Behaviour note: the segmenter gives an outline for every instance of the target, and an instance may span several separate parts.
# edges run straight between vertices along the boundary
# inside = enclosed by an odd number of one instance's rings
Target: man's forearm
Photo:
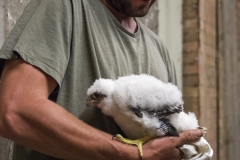
[[[137,150],[135,147],[122,144],[116,141],[111,140],[111,135],[100,131],[91,127],[75,117],[60,106],[48,99],[49,94],[52,92],[57,85],[57,82],[50,76],[43,72],[39,69],[25,62],[21,59],[16,60],[10,60],[6,62],[1,76],[0,91],[0,135],[42,153],[63,159],[108,159],[113,157],[116,159],[122,155],[127,157],[123,159],[132,159],[127,155],[136,152],[135,156],[137,156]]]
[[[16,142],[26,146],[43,153],[56,157],[63,159],[72,159],[70,160],[79,159],[113,159],[131,158],[127,156],[134,156],[134,151],[135,153],[136,159],[138,154],[136,147],[125,145],[111,139],[111,135],[97,130],[89,126],[78,119],[72,115],[56,104],[43,98],[35,100],[27,104],[29,105],[18,107],[22,109],[10,115],[12,124],[10,124],[12,132],[8,132],[7,137],[15,141]]]

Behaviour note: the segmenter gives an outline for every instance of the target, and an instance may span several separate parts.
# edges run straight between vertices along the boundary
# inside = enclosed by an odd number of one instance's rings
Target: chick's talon
[[[116,140],[120,141],[120,142],[132,145],[136,145],[138,148],[139,153],[140,157],[141,160],[143,156],[143,154],[142,147],[144,143],[145,143],[149,140],[154,138],[156,137],[151,136],[147,136],[136,140],[132,140],[122,137],[122,135],[118,134],[117,135],[113,135],[113,138],[112,139],[116,138]]]
[[[112,136],[112,140],[117,137],[117,134],[116,134]]]
[[[205,127],[203,127],[199,126],[198,129],[201,129],[203,131],[204,135],[206,134],[208,129]]]

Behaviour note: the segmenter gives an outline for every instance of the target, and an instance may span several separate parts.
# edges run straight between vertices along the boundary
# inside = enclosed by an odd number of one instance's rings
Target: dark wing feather
[[[156,116],[154,117],[162,118],[169,115],[177,113],[181,113],[179,112],[183,111],[183,106],[181,103],[180,105],[168,106],[158,107],[161,109],[153,109],[148,107],[144,107],[136,106],[138,107],[128,106],[128,107],[133,113],[134,111],[134,114],[140,118],[144,117],[143,116],[143,113],[141,112],[143,112],[151,116]]]
[[[146,107],[147,108],[143,108],[139,106],[135,107],[129,106],[128,107],[137,117],[142,118],[143,118],[143,112],[148,114],[149,115],[154,117],[158,117],[158,118],[161,123],[160,128],[158,128],[162,130],[167,134],[169,134],[173,136],[179,136],[179,134],[177,130],[172,124],[169,120],[169,119],[164,118],[164,117],[172,114],[181,112],[183,109],[182,105],[175,105],[177,106],[168,107],[170,106],[161,107],[161,109],[157,110],[152,110]]]
[[[179,134],[177,130],[171,123],[168,119],[164,118],[160,119],[159,119],[162,123],[161,122],[160,129],[161,129],[167,134],[169,134],[173,136],[179,136]]]
[[[139,107],[137,108],[136,108],[129,106],[129,108],[131,111],[135,113],[135,115],[139,117],[139,118],[143,118],[142,109],[141,111]]]
[[[183,105],[176,105],[174,106],[167,106],[159,107],[162,109],[154,110],[146,109],[146,111],[149,115],[153,115],[159,118],[163,118],[164,117],[172,114],[179,113],[182,111],[183,111]]]

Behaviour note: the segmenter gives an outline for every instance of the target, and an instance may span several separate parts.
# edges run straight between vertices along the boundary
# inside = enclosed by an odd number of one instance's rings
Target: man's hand
[[[157,138],[146,143],[143,147],[143,159],[147,160],[148,159],[155,160],[153,159],[166,160],[181,160],[183,156],[183,154],[179,149],[178,147],[182,146],[184,144],[188,144],[196,141],[200,139],[203,135],[203,131],[201,129],[197,129],[195,130],[191,130],[180,133],[180,136],[178,137],[173,137],[169,136],[161,138]]]

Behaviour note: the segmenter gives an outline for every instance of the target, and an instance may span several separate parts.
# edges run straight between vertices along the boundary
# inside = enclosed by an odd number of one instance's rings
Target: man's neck
[[[137,24],[134,17],[129,17],[117,11],[111,6],[105,1],[107,0],[101,0],[101,1],[110,11],[120,23],[125,29],[131,33],[135,33],[137,30]]]

